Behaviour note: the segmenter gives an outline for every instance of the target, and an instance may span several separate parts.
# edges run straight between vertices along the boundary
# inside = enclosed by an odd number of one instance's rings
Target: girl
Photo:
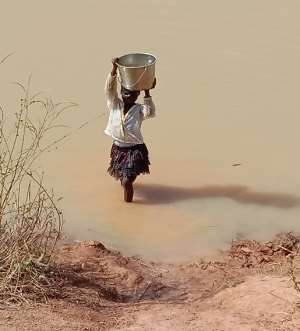
[[[110,112],[108,122],[105,133],[113,138],[113,143],[110,156],[111,158],[108,170],[109,174],[118,180],[120,180],[124,190],[124,199],[127,203],[132,201],[134,192],[133,187],[133,183],[137,176],[141,174],[145,174],[149,173],[149,164],[148,151],[143,139],[140,129],[142,121],[155,116],[155,106],[150,95],[149,90],[145,90],[144,104],[135,103],[141,91],[132,91],[121,86],[121,94],[122,100],[118,98],[117,87],[117,64],[118,58],[112,58],[113,67],[107,78],[105,86],[105,91],[107,106]],[[157,84],[155,78],[152,89]]]

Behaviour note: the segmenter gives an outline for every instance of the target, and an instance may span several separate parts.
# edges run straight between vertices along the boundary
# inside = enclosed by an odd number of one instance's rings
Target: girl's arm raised
[[[155,104],[154,104],[149,90],[145,90],[144,103],[142,106],[143,119],[145,120],[146,119],[155,117],[156,113],[155,110]],[[153,89],[156,85],[156,79],[155,77],[153,84]]]
[[[110,72],[106,80],[105,87],[105,93],[107,104],[107,106],[109,110],[113,107],[114,103],[118,100],[117,85],[117,66],[116,61],[117,63],[118,58],[114,58],[112,59],[113,67],[111,73]]]

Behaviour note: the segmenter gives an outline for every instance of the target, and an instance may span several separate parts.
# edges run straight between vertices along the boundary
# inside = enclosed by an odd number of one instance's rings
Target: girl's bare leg
[[[123,180],[122,178],[121,183],[124,189],[124,201],[128,202],[132,202],[134,193],[133,187],[133,183],[136,178],[135,176],[133,177],[123,177]]]

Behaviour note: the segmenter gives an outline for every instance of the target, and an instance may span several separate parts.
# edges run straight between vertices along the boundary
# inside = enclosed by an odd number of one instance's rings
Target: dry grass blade
[[[5,57],[0,60],[0,65],[4,63],[7,59],[13,55],[15,53],[9,53],[9,54],[5,56]]]

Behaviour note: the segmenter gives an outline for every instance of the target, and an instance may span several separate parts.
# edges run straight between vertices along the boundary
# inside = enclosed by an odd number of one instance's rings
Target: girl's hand
[[[113,65],[113,67],[111,73],[111,75],[114,75],[112,76],[116,75],[117,69],[117,63],[119,59],[118,57],[114,57],[114,59],[113,57],[111,61]]]
[[[114,67],[118,66],[117,65],[117,63],[119,59],[118,57],[113,57],[111,61]]]

